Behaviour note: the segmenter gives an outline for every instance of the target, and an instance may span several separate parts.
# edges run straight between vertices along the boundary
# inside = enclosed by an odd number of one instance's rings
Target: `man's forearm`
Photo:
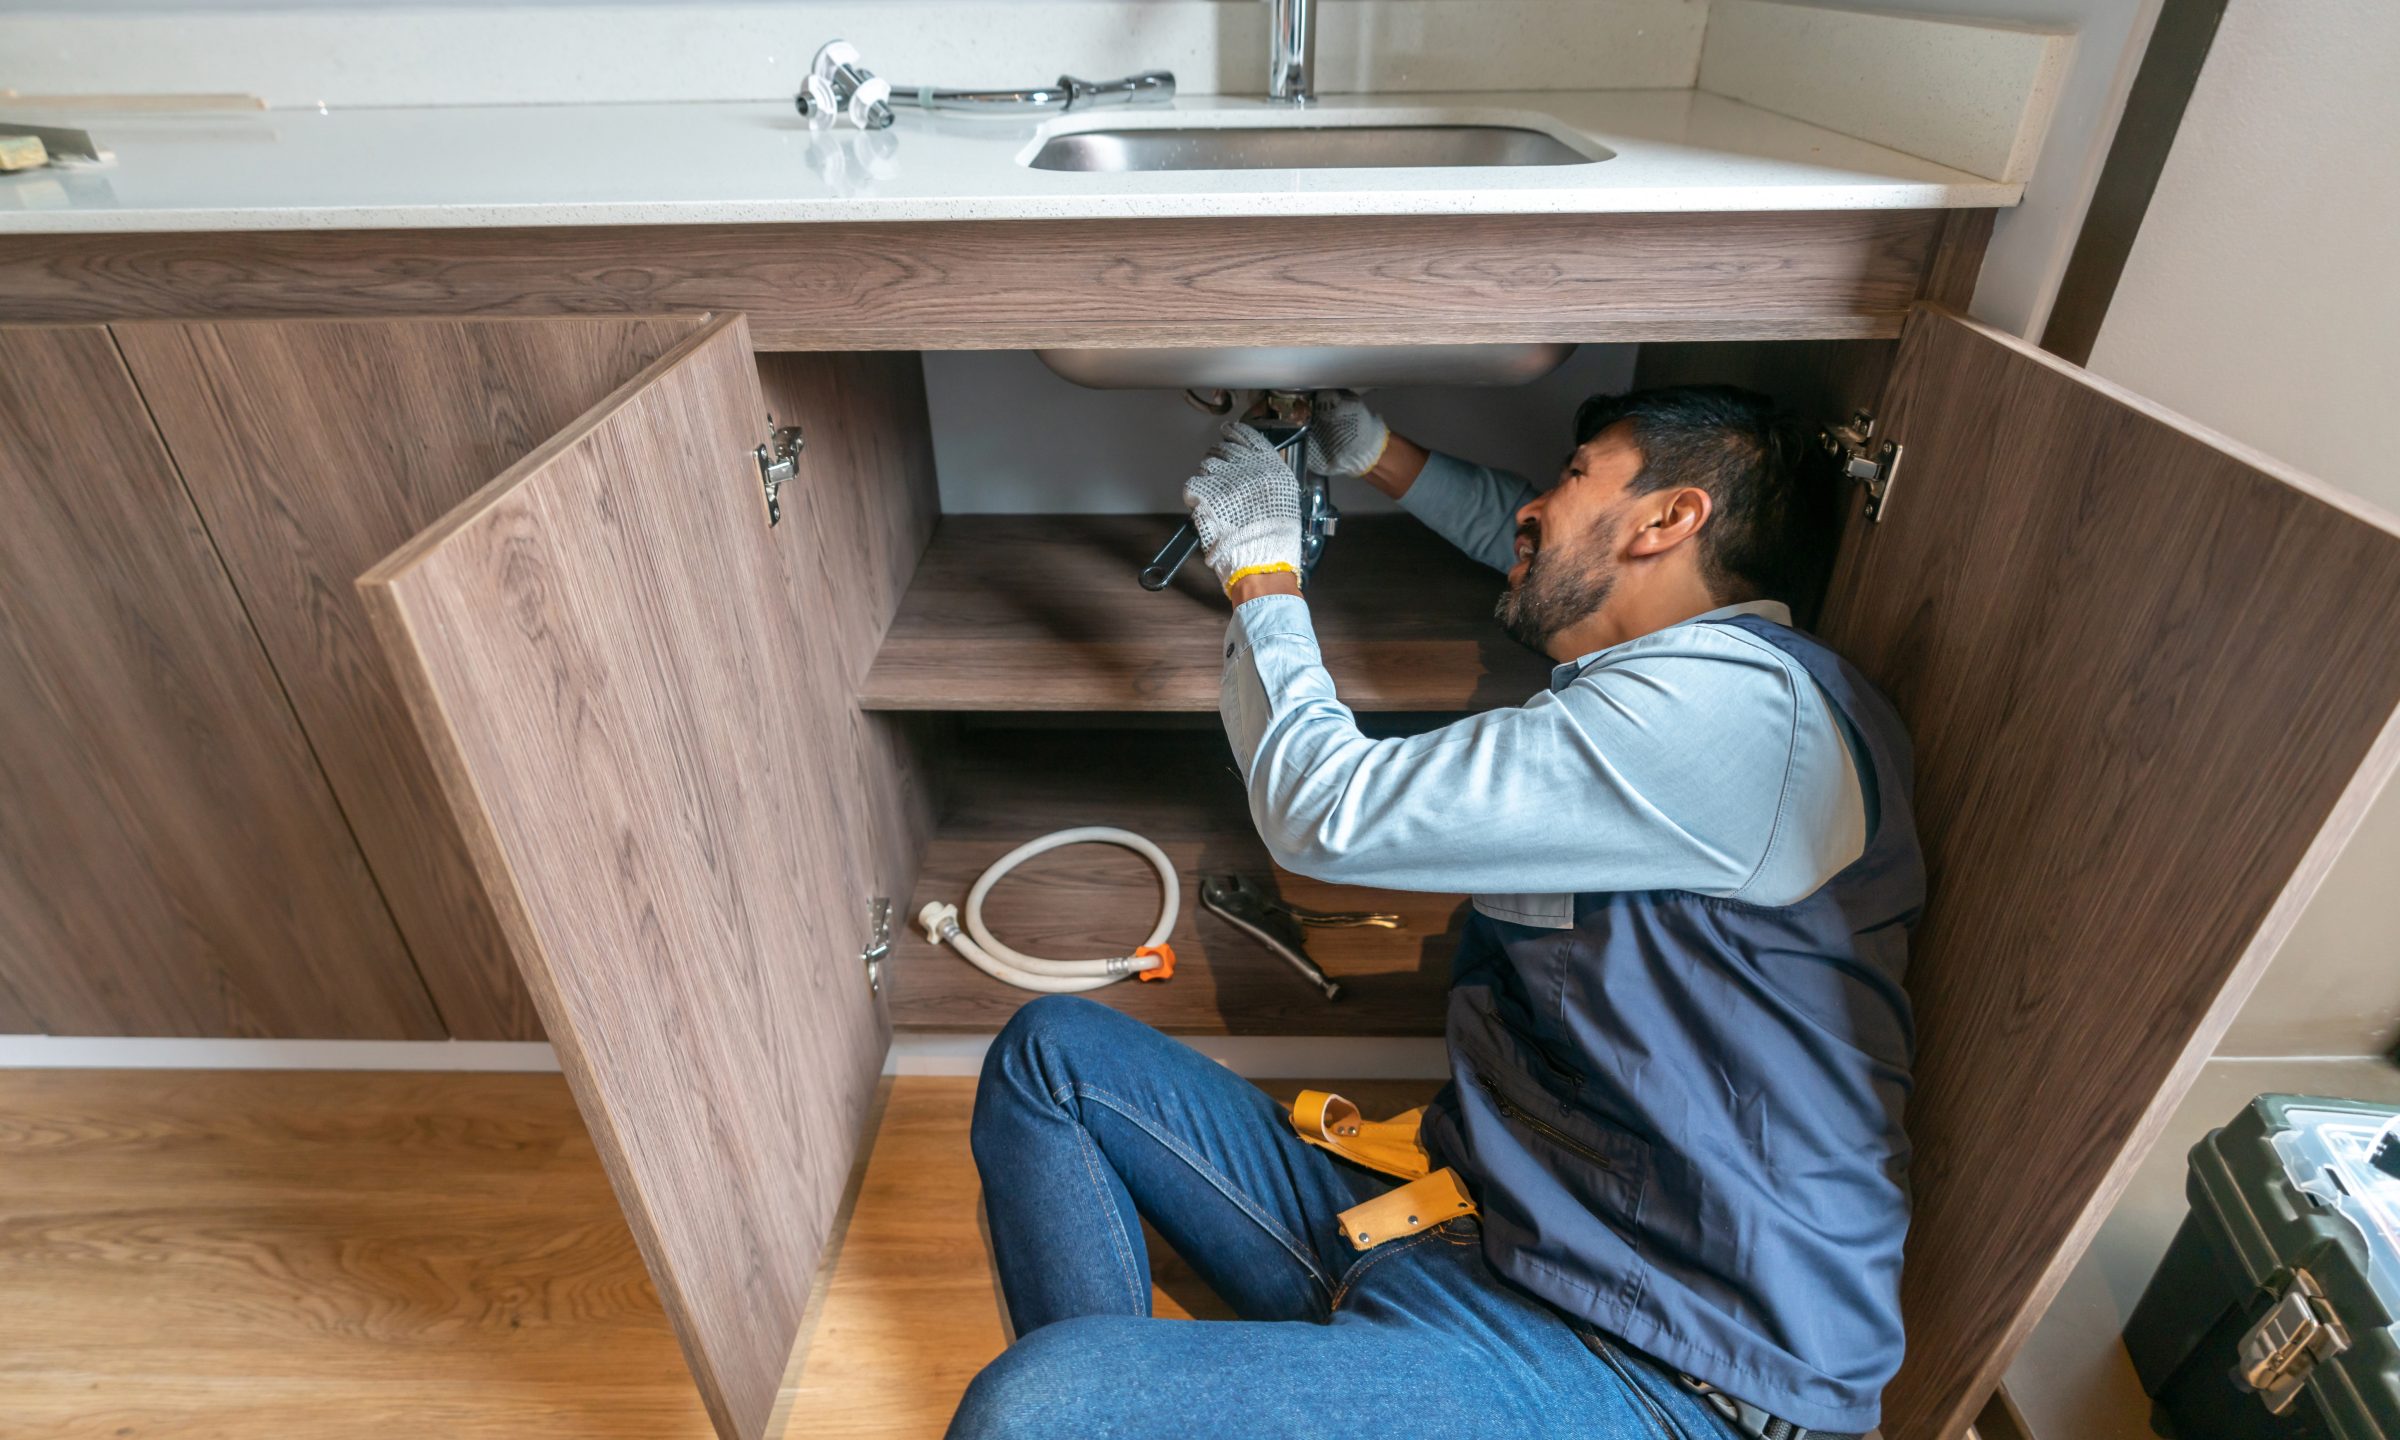
[[[1409,490],[1423,470],[1428,458],[1428,450],[1396,432],[1392,432],[1374,466],[1359,477],[1389,498],[1398,500]]]

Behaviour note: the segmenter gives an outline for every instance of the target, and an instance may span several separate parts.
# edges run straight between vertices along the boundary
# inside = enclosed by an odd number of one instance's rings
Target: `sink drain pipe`
[[[972,885],[963,910],[943,902],[930,902],[919,911],[918,921],[933,944],[948,944],[980,970],[1017,988],[1048,993],[1073,993],[1097,989],[1136,974],[1144,981],[1169,979],[1176,960],[1167,942],[1179,912],[1179,884],[1172,863],[1162,849],[1141,835],[1119,828],[1092,826],[1060,830],[1020,845],[987,868]],[[1149,861],[1158,874],[1161,890],[1161,912],[1146,941],[1129,955],[1080,960],[1057,960],[1023,954],[998,941],[982,921],[983,901],[998,881],[1024,861],[1057,848],[1084,843],[1108,843],[1132,850]]]

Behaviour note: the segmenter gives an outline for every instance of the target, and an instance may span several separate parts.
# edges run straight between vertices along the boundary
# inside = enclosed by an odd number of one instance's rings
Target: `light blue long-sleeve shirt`
[[[1302,598],[1268,595],[1239,606],[1229,630],[1220,708],[1259,832],[1279,865],[1321,880],[1386,888],[1470,893],[1484,913],[1521,924],[1569,925],[1574,893],[1675,889],[1773,907],[1801,900],[1863,852],[1867,822],[1855,756],[1827,698],[1793,658],[1737,628],[1699,622],[1745,612],[1788,625],[1788,610],[1772,601],[1726,607],[1555,667],[1550,688],[1516,708],[1485,712],[1417,736],[1370,740],[1336,696]],[[1514,512],[1536,492],[1524,479],[1434,454],[1401,504],[1466,553],[1499,570],[1513,564]]]

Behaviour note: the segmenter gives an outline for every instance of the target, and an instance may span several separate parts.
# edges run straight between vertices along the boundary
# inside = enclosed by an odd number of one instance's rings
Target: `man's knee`
[[[1075,995],[1043,995],[1021,1005],[990,1044],[983,1063],[980,1090],[986,1093],[1003,1084],[1049,1095],[1073,1081],[1088,1061],[1125,1049],[1124,1029],[1138,1024],[1107,1007]]]
[[[947,1440],[1049,1440],[1107,1429],[1106,1417],[1094,1411],[1110,1402],[1109,1389],[1126,1384],[1125,1372],[1116,1365],[1125,1326],[1142,1323],[1127,1316],[1086,1316],[1054,1323],[1023,1337],[981,1371],[967,1389],[947,1433]]]
[[[1075,994],[1043,994],[1021,1004],[994,1039],[989,1054],[994,1056],[1073,1047],[1079,1040],[1123,1017],[1109,1007]],[[987,1056],[986,1070],[992,1069],[993,1061]]]
[[[1092,1052],[1095,1030],[1120,1017],[1108,1008],[1072,995],[1043,995],[1021,1005],[991,1043],[984,1060],[976,1096],[970,1139],[979,1160],[986,1158],[986,1146],[996,1142],[1022,1112],[1021,1106],[1055,1103],[1059,1091],[1073,1082],[1079,1054]]]

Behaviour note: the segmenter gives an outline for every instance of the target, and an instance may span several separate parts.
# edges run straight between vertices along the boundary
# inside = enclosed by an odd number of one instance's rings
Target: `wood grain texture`
[[[818,618],[831,608],[823,563],[805,526],[768,527],[751,449],[763,433],[763,405],[748,333],[737,315],[718,320],[359,581],[550,1034],[721,1436],[756,1437],[774,1405],[814,1269],[854,1156],[887,1035],[859,962],[863,865],[845,828],[849,709],[838,648]]]
[[[1180,515],[974,515],[945,517],[865,681],[860,702],[870,709],[1216,711],[1229,609],[1213,577],[1195,556],[1167,591],[1145,592],[1134,578],[1180,521]],[[1547,684],[1550,663],[1507,637],[1490,615],[1504,582],[1402,515],[1345,520],[1310,586],[1311,616],[1344,703],[1363,711],[1467,710],[1518,703]]]
[[[48,320],[455,314],[636,314],[712,308],[747,311],[759,346],[782,351],[1055,346],[1891,337],[1922,286],[1944,211],[1773,212],[1769,213],[980,222],[0,237],[0,316]]]
[[[352,1440],[363,1433],[473,1440],[701,1440],[710,1425],[566,1088],[555,1075],[20,1071],[0,1073],[0,1430],[15,1440]]]
[[[157,324],[115,326],[115,334],[364,850],[450,1035],[467,1039],[540,1039],[538,1020],[353,587],[355,578],[646,367],[700,322],[686,318]]]
[[[2162,1126],[2400,750],[2400,529],[2344,497],[2003,335],[1928,308],[1904,336],[1883,418],[1907,451],[1890,518],[1852,541],[1826,613],[1825,634],[1894,698],[1916,738],[1916,806],[1932,882],[1908,977],[1918,1016],[1917,1088],[1909,1110],[1916,1205],[1904,1281],[1909,1357],[1885,1399],[1884,1432],[1894,1440],[1960,1436]]]
[[[1094,823],[1126,827],[1159,843],[1181,872],[1181,914],[1172,937],[1179,968],[1170,982],[1120,982],[1090,996],[1173,1034],[1438,1035],[1464,902],[1459,896],[1338,887],[1277,870],[1258,839],[1223,734],[1212,725],[1185,731],[1051,730],[969,732],[958,745],[948,810],[925,855],[922,879],[903,919],[931,900],[960,905],[977,875],[1017,844],[1057,829]],[[993,933],[1023,952],[1060,958],[1122,954],[1141,941],[1157,918],[1156,871],[1128,850],[1094,844],[1053,851],[1016,869],[988,898],[984,916]],[[1385,910],[1405,917],[1403,929],[1319,929],[1309,935],[1309,953],[1345,990],[1331,1003],[1278,958],[1197,903],[1198,875],[1219,869],[1270,878],[1284,899],[1321,910]],[[912,922],[895,944],[888,989],[896,1028],[934,1032],[994,1032],[1030,995],[983,974],[948,946],[935,947]]]
[[[1920,296],[1925,301],[1962,311],[1971,304],[1998,212],[1987,210],[1955,210],[1945,212],[1930,257]]]
[[[980,1183],[967,1145],[975,1081],[965,1078],[903,1077],[892,1081],[856,1205],[794,1368],[797,1380],[788,1396],[787,1440],[939,1440],[973,1375],[1006,1347],[1006,1327],[982,1217]],[[1229,1311],[1145,1226],[1153,1268],[1153,1314],[1168,1318],[1223,1318]],[[1435,1087],[1429,1082],[1266,1081],[1262,1087],[1286,1104],[1302,1087],[1328,1088],[1356,1100],[1371,1115],[1392,1114],[1426,1102]]]
[[[68,1034],[432,1038],[442,1031],[274,673],[106,330],[0,328],[0,827],[0,1028]]]
[[[782,491],[786,525],[806,525],[825,571],[831,604],[817,619],[841,658],[844,697],[854,695],[899,607],[938,519],[939,501],[921,361],[914,353],[788,354],[762,355],[757,362],[762,392],[776,424],[800,424],[807,435],[794,478]],[[868,713],[848,708],[854,777],[852,833],[868,837],[867,891],[893,900],[895,928],[907,922],[900,909],[915,888],[920,860],[933,827],[940,769],[940,736],[917,717]]]

